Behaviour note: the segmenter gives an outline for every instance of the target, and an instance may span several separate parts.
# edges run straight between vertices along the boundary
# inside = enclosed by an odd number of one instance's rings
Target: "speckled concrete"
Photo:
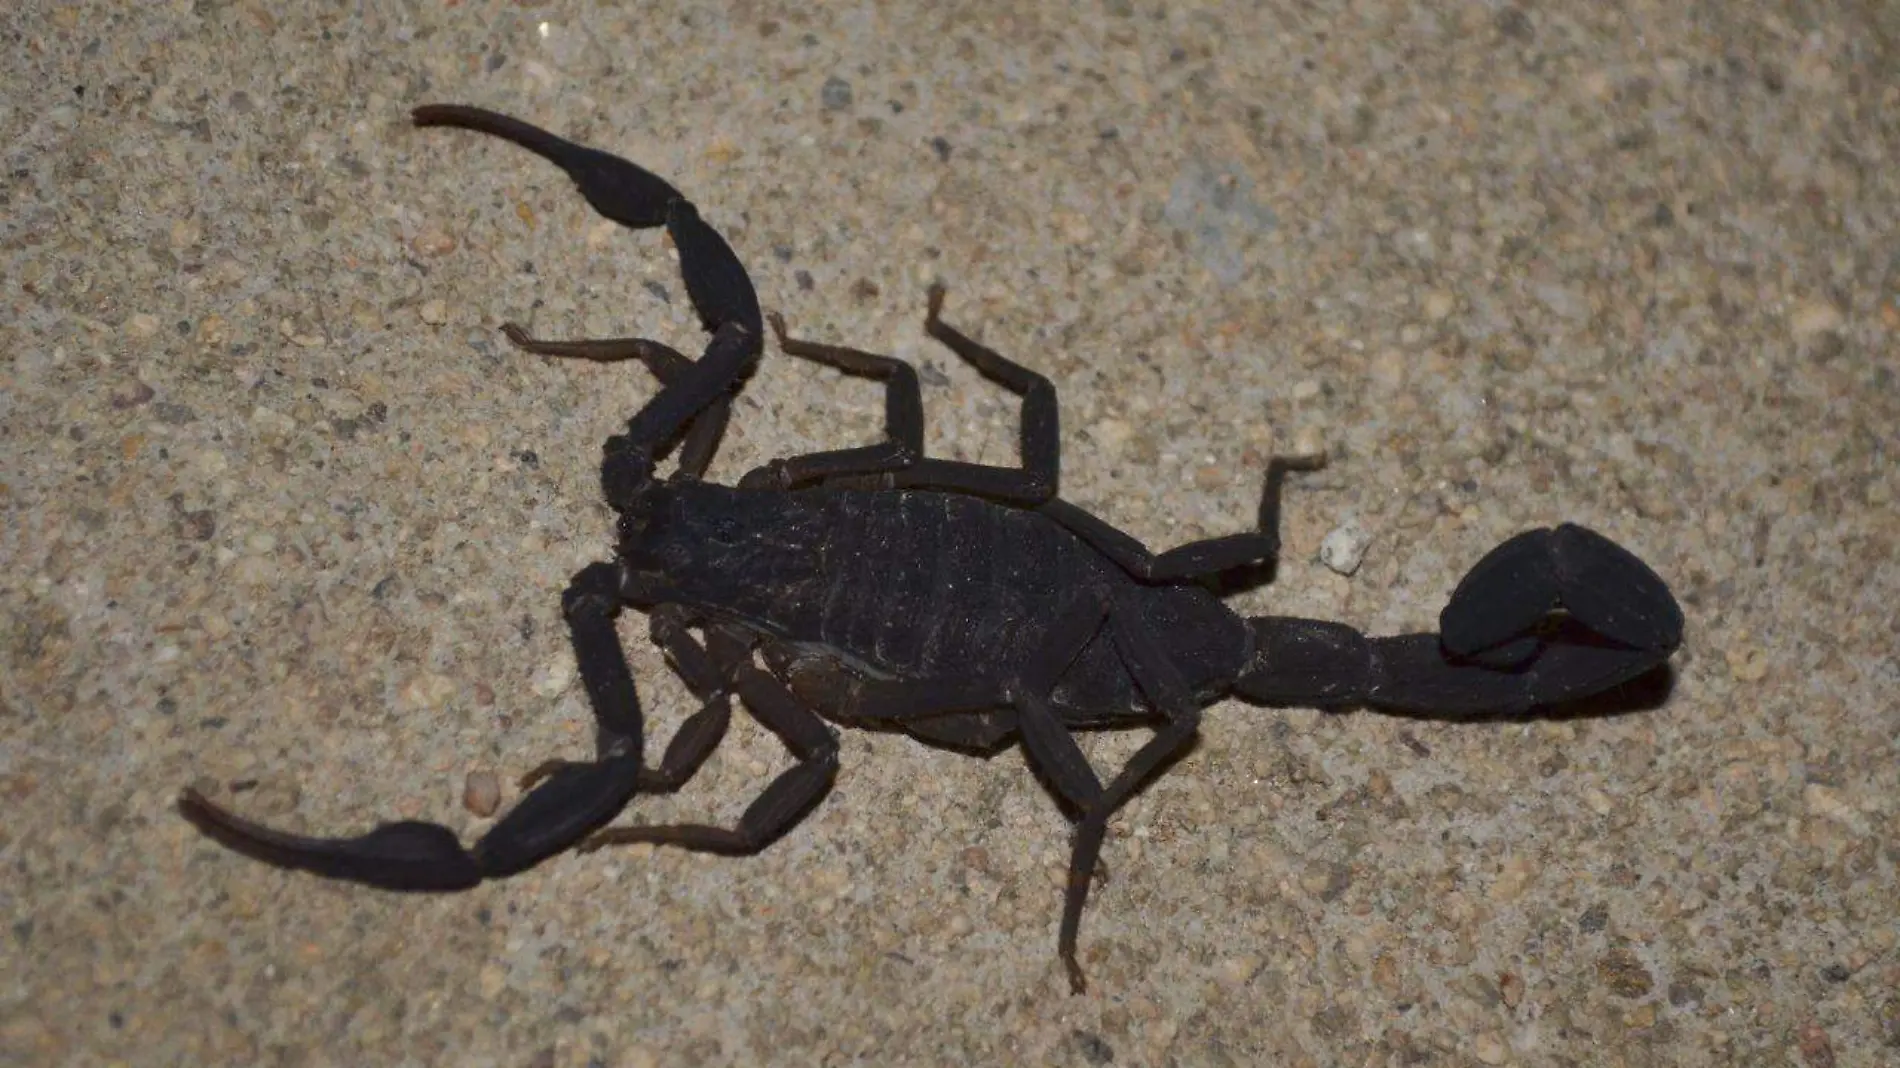
[[[1175,1064],[1878,1065],[1900,1058],[1895,495],[1900,315],[1900,9],[1891,4],[1163,4],[763,5],[641,16],[579,4],[24,3],[1,15],[0,599],[2,1061],[11,1064]],[[1474,725],[1216,707],[1196,750],[1117,819],[1082,937],[1092,993],[1069,997],[1053,952],[1065,827],[1015,752],[985,763],[854,732],[830,802],[765,856],[742,861],[646,851],[574,857],[456,898],[398,897],[267,870],[201,840],[170,808],[187,782],[280,825],[345,832],[400,813],[481,831],[464,786],[586,749],[590,732],[557,611],[564,577],[609,544],[594,474],[598,443],[653,390],[643,373],[518,356],[495,333],[511,317],[549,335],[639,333],[697,343],[664,242],[602,224],[545,163],[476,135],[408,128],[406,109],[429,100],[488,104],[627,154],[693,194],[799,332],[919,360],[937,453],[1007,463],[1016,408],[921,338],[924,286],[947,279],[952,319],[1056,378],[1065,401],[1065,492],[1158,546],[1244,526],[1268,455],[1324,446],[1333,463],[1289,494],[1287,566],[1241,608],[1338,617],[1380,633],[1427,626],[1464,567],[1515,529],[1573,518],[1623,540],[1674,582],[1692,629],[1661,707],[1612,717]],[[876,390],[772,354],[746,393],[718,472],[875,434]],[[735,814],[784,754],[747,723],[686,795],[639,802],[633,819]],[[624,629],[659,721],[677,723],[687,703],[634,621]],[[1369,540],[1351,578],[1317,562],[1322,540],[1356,525]],[[1090,739],[1104,763],[1135,739]]]

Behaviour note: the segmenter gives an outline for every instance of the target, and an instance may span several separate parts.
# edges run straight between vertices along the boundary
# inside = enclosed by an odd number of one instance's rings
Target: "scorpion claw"
[[[462,890],[475,886],[484,876],[479,863],[446,827],[417,821],[387,822],[356,838],[316,838],[282,832],[236,816],[215,805],[194,789],[185,789],[177,803],[181,815],[209,837],[232,850],[264,862],[390,890],[436,892]]]
[[[551,761],[531,772],[536,786],[488,831],[472,851],[484,875],[501,876],[524,870],[569,847],[620,812],[638,788],[640,768],[638,755],[621,754],[590,762]]]
[[[587,201],[603,216],[633,228],[657,227],[666,223],[670,203],[684,198],[670,183],[632,163],[609,153],[579,145],[523,121],[488,110],[464,105],[423,105],[412,110],[412,120],[418,127],[445,126],[462,128],[502,138],[543,157],[567,173]]]
[[[591,762],[551,761],[529,773],[523,784],[535,787],[471,849],[464,848],[451,829],[420,821],[385,822],[361,837],[323,838],[290,834],[235,816],[188,787],[177,801],[179,812],[200,831],[230,849],[262,862],[389,890],[437,892],[469,889],[485,879],[520,872],[563,850],[619,812],[638,787],[639,758],[622,754]]]

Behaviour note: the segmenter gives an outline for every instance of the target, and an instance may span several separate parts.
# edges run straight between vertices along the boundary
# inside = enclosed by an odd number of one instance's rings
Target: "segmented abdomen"
[[[840,493],[822,495],[828,522],[817,549],[817,580],[792,602],[780,605],[783,621],[797,620],[801,637],[832,647],[882,673],[911,678],[982,675],[1008,677],[1042,646],[1045,632],[1068,602],[1103,581],[1099,559],[1065,530],[1041,516],[966,497],[926,492]]]

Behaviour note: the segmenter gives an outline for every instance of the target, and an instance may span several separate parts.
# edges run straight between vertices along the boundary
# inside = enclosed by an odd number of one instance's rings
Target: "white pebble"
[[[465,777],[463,800],[464,807],[471,813],[484,818],[492,816],[499,807],[501,788],[498,776],[492,771],[486,770],[470,771]]]
[[[456,683],[448,677],[424,670],[407,681],[398,692],[399,701],[409,709],[434,709],[444,707],[456,691]]]
[[[1502,1065],[1509,1060],[1509,1050],[1502,1037],[1494,1032],[1485,1032],[1478,1035],[1474,1040],[1473,1052],[1478,1061],[1487,1065]]]
[[[1363,560],[1371,540],[1371,533],[1357,519],[1349,519],[1324,537],[1319,553],[1320,560],[1328,568],[1341,575],[1349,576],[1356,572]]]
[[[543,665],[536,672],[531,683],[532,690],[540,697],[551,699],[566,691],[572,682],[574,675],[574,665],[571,659],[563,657]]]
[[[1790,318],[1791,330],[1797,341],[1808,341],[1821,334],[1840,330],[1844,323],[1844,318],[1840,310],[1829,301],[1821,300],[1809,300],[1801,303],[1794,310]]]

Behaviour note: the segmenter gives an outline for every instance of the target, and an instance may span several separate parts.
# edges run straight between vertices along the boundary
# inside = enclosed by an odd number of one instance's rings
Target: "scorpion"
[[[615,555],[572,576],[561,606],[597,732],[593,760],[549,760],[522,778],[523,797],[469,848],[446,826],[413,820],[381,824],[360,837],[305,837],[237,817],[188,787],[177,801],[182,815],[211,839],[261,862],[395,891],[454,891],[520,872],[567,850],[646,842],[720,854],[755,855],[788,832],[827,795],[840,764],[836,725],[897,730],[937,746],[989,756],[1019,743],[1074,825],[1057,948],[1074,993],[1086,989],[1076,950],[1081,917],[1111,816],[1141,785],[1195,742],[1204,707],[1231,696],[1267,706],[1361,708],[1436,718],[1510,717],[1608,692],[1664,664],[1681,642],[1683,615],[1665,582],[1633,553],[1580,524],[1525,530],[1486,553],[1455,587],[1433,632],[1373,637],[1335,621],[1235,614],[1218,596],[1218,578],[1277,559],[1279,497],[1287,472],[1319,466],[1301,458],[1269,460],[1258,528],[1156,552],[1057,494],[1060,445],[1057,396],[1050,381],[945,323],[943,286],[929,287],[925,331],[985,377],[1021,397],[1019,468],[926,457],[919,376],[901,359],[790,337],[780,316],[764,316],[750,276],[729,244],[670,183],[631,162],[492,111],[454,104],[415,108],[415,125],[463,128],[511,141],[562,168],[596,212],[631,229],[666,228],[692,305],[710,338],[698,360],[648,338],[541,340],[510,322],[501,329],[525,353],[645,364],[661,387],[604,446],[599,483],[618,520]],[[883,383],[885,441],[772,460],[728,486],[705,480],[738,390],[761,358],[768,321],[784,353]],[[795,762],[769,782],[732,826],[691,823],[606,827],[639,793],[679,790],[716,748],[728,728],[733,698],[786,745]],[[629,606],[647,612],[651,637],[698,703],[651,768],[644,760],[643,712],[615,620]],[[1078,729],[1148,727],[1153,733],[1106,783],[1077,744]],[[677,451],[676,470],[662,478],[655,465]]]

